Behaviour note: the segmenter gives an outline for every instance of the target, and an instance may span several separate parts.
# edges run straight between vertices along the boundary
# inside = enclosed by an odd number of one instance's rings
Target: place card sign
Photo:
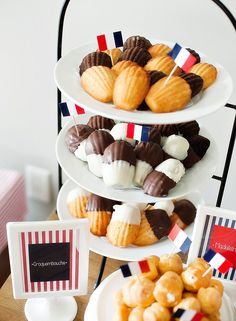
[[[88,274],[88,245],[89,225],[87,219],[70,222],[59,222],[59,221],[8,223],[7,227],[11,269],[12,275],[14,298],[27,298],[37,296],[52,296],[64,294],[78,295],[86,293]]]

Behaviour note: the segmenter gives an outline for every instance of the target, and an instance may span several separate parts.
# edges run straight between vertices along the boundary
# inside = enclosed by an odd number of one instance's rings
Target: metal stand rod
[[[99,285],[101,282],[105,267],[106,263],[107,257],[103,256],[102,259],[100,266],[100,268],[98,276],[94,286],[94,289],[96,289]]]

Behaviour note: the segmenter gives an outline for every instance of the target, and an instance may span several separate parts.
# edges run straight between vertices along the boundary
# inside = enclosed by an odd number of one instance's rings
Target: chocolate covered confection
[[[159,144],[160,144],[161,140],[161,135],[159,131],[156,127],[152,127],[149,134],[148,141],[153,142]]]
[[[198,122],[194,120],[195,121],[186,122],[177,124],[177,127],[179,131],[185,138],[189,137],[200,134],[199,133],[200,129]]]
[[[113,200],[102,197],[95,194],[91,194],[88,199],[88,201],[86,207],[86,211],[90,212],[93,211],[104,211],[113,212],[113,205],[119,203]]]
[[[119,140],[117,140],[106,148],[104,152],[103,162],[109,164],[117,160],[123,160],[129,163],[134,166],[135,166],[136,162],[136,157],[133,149],[131,145],[125,141]]]
[[[150,41],[144,37],[140,36],[132,36],[128,38],[127,38],[123,45],[123,49],[124,51],[130,48],[137,47],[139,47],[147,49],[151,47],[152,45]]]
[[[144,48],[137,47],[133,47],[126,50],[122,53],[119,59],[119,61],[125,60],[129,60],[134,62],[141,66],[141,67],[145,66],[149,59],[150,61],[151,57],[151,56],[148,51]]]
[[[111,68],[112,66],[112,64],[111,59],[109,55],[103,52],[97,51],[99,52],[94,52],[90,53],[84,57],[79,67],[79,70],[80,76],[82,75],[84,71],[93,66],[98,66],[100,65],[105,66]]]
[[[159,240],[163,237],[168,235],[171,228],[171,221],[168,215],[164,210],[158,209],[153,209],[149,210],[146,210],[145,213],[146,218],[152,230],[155,235]]]
[[[146,162],[152,166],[154,168],[163,161],[163,152],[160,146],[160,145],[157,144],[152,142],[141,142],[139,143],[138,143],[134,150],[136,157],[137,160],[141,160]]]
[[[115,124],[114,120],[98,115],[91,116],[88,122],[87,125],[94,129],[106,129],[111,130]]]
[[[196,136],[192,136],[188,138],[187,138],[191,147],[192,147],[194,151],[200,158],[200,160],[204,156],[210,145],[210,140],[205,137],[204,137],[200,135],[194,135]]]
[[[199,76],[193,73],[184,73],[180,74],[181,79],[182,78],[188,83],[190,87],[192,92],[191,96],[192,98],[198,94],[203,88],[203,79]]]
[[[86,125],[80,125],[82,124],[71,127],[69,130],[68,130],[65,137],[65,141],[66,145],[70,152],[74,153],[82,141],[88,138],[88,136],[95,130],[90,127]]]
[[[192,167],[194,165],[199,161],[200,161],[200,157],[195,153],[191,146],[190,146],[188,150],[188,155],[182,162],[185,168],[188,169]]]
[[[94,132],[90,134],[86,141],[85,150],[87,155],[94,154],[98,154],[103,155],[105,148],[114,142],[114,139],[112,135],[108,132],[104,130],[95,130]]]
[[[164,125],[154,125],[154,129],[155,127],[159,132],[161,135],[162,136],[167,136],[167,137],[174,134],[178,134],[178,129],[176,125],[174,124],[168,124]]]
[[[158,197],[163,196],[167,196],[170,189],[171,189],[176,186],[176,185],[175,181],[174,181],[164,174],[155,170],[154,170],[147,176],[144,182],[143,188],[145,193],[152,196]]]
[[[194,50],[190,48],[186,48],[196,59],[196,60],[195,64],[199,63],[201,60],[200,55]]]
[[[196,208],[193,203],[186,199],[183,199],[175,202],[174,213],[176,213],[178,215],[182,222],[186,224],[187,225],[191,224],[194,220],[196,215]]]

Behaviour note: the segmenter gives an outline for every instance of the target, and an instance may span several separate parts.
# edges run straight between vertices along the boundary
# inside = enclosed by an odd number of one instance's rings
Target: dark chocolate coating
[[[144,182],[143,188],[145,193],[152,196],[156,197],[167,196],[170,189],[171,189],[176,186],[176,183],[171,179],[163,173],[162,173],[155,170],[148,175],[147,176]]]
[[[201,60],[200,55],[194,50],[190,48],[186,48],[196,59],[196,60],[195,64],[199,63]]]
[[[210,140],[207,139],[207,138],[200,135],[197,135],[187,138],[191,147],[192,147],[194,151],[200,158],[201,160],[205,154],[210,145]]]
[[[187,156],[182,162],[185,168],[188,169],[190,168],[200,160],[199,156],[195,153],[191,146],[190,146],[188,150],[188,154]]]
[[[70,152],[74,153],[82,141],[89,137],[89,135],[95,130],[90,127],[86,125],[80,125],[82,124],[71,127],[69,130],[68,130],[65,137],[65,141],[66,145]],[[76,129],[77,127],[77,131]],[[78,135],[77,133],[78,131]]]
[[[174,124],[167,124],[165,125],[154,125],[154,129],[155,128],[160,132],[161,136],[169,136],[174,134],[177,135],[178,133],[178,129],[176,125]]]
[[[138,47],[134,47],[126,50],[122,53],[119,59],[119,61],[126,60],[128,60],[132,61],[136,63],[142,67],[144,67],[148,61],[148,60],[152,58],[150,54],[146,49]]]
[[[163,237],[168,235],[170,231],[171,227],[171,221],[168,215],[164,210],[158,209],[154,209],[150,210],[146,210],[145,213],[146,218],[154,234],[159,240]]]
[[[129,48],[138,47],[144,48],[147,49],[151,47],[152,45],[150,41],[144,37],[140,36],[132,36],[128,38],[127,38],[123,45],[123,49],[124,51]]]
[[[159,131],[156,127],[152,127],[149,134],[148,140],[149,142],[153,142],[159,144],[160,144],[161,140],[161,135]]]
[[[87,155],[94,154],[98,154],[103,155],[105,148],[114,142],[114,139],[112,135],[106,131],[104,130],[96,130],[92,133],[91,133],[89,137],[87,138],[85,146],[85,151]]]
[[[176,213],[184,224],[188,225],[192,223],[194,221],[196,214],[196,208],[193,204],[193,203],[186,199],[184,199],[175,202],[174,213]]]
[[[192,136],[197,135],[199,134],[200,128],[198,122],[194,120],[195,121],[186,122],[177,124],[177,127],[179,131],[185,138],[188,137]]]
[[[180,77],[184,79],[189,85],[192,93],[191,96],[192,97],[196,96],[202,89],[203,87],[203,80],[200,76],[193,73],[184,73],[180,74]]]
[[[106,211],[113,212],[113,204],[114,206],[117,202],[113,200],[108,199],[97,195],[95,194],[91,194],[88,199],[87,205],[86,206],[86,210],[87,212],[96,211]]]
[[[91,116],[88,122],[87,125],[94,129],[106,129],[111,130],[115,124],[114,120],[98,115]]]
[[[103,162],[106,163],[110,164],[114,161],[118,160],[122,160],[126,161],[132,165],[135,166],[136,164],[136,157],[134,151],[132,147],[128,142],[120,140],[116,140],[115,142],[111,144],[105,149],[104,153]]]
[[[104,52],[96,51],[98,52],[94,52],[90,53],[84,57],[79,67],[79,71],[80,75],[81,76],[85,70],[93,66],[98,66],[100,65],[105,66],[111,68],[112,66],[112,64],[110,56]]]
[[[163,152],[160,146],[160,145],[157,144],[152,142],[141,142],[137,144],[134,150],[136,157],[137,161],[138,159],[146,162],[152,166],[154,168],[163,161]]]

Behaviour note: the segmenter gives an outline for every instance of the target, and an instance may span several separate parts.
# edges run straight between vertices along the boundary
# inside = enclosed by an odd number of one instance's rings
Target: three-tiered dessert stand
[[[213,179],[220,181],[220,185],[216,202],[216,206],[220,207],[224,193],[226,183],[229,169],[233,151],[235,141],[236,129],[236,116],[235,116],[228,147],[226,159],[224,165],[223,173],[221,177],[219,176],[212,176]],[[63,6],[60,17],[59,26],[58,36],[57,59],[59,60],[62,56],[62,46],[63,30],[65,14],[69,4],[70,0],[66,0]],[[231,22],[236,31],[236,23],[235,19],[231,13],[220,1],[216,0],[212,0],[227,16]],[[104,269],[106,264],[107,257],[103,256],[102,259],[100,268],[96,283],[95,288],[100,284],[103,274]],[[58,177],[59,191],[62,186],[62,169],[60,165],[58,167]],[[60,132],[62,127],[61,114],[59,107],[58,109],[58,133]],[[57,99],[58,105],[61,101],[62,96],[60,90],[58,88],[57,95]],[[236,110],[236,106],[228,103],[224,106]],[[121,198],[120,201],[124,201]]]

